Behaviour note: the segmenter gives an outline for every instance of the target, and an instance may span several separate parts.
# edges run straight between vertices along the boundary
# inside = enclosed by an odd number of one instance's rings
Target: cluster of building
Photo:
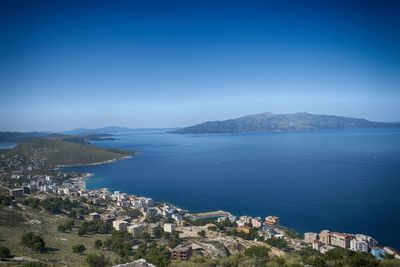
[[[267,216],[263,221],[261,217],[253,217],[245,215],[238,217],[232,215],[227,217],[219,217],[216,222],[223,222],[224,220],[228,220],[236,225],[236,232],[250,233],[251,229],[257,229],[258,236],[267,239],[273,237],[284,238],[284,234],[283,230],[279,227],[280,218],[276,216]]]
[[[169,204],[159,204],[155,205],[154,200],[150,198],[131,195],[118,191],[110,193],[105,190],[86,190],[84,179],[88,175],[75,179],[64,180],[56,179],[49,175],[38,175],[26,177],[18,174],[13,174],[10,178],[16,180],[23,179],[29,182],[23,182],[21,187],[10,189],[10,195],[16,197],[22,196],[37,191],[56,194],[60,196],[67,196],[73,198],[79,198],[84,197],[88,203],[95,205],[107,207],[107,212],[100,214],[95,212],[89,214],[88,220],[93,221],[101,220],[106,222],[110,222],[115,230],[125,230],[132,234],[133,238],[141,238],[146,231],[151,234],[154,227],[162,227],[165,232],[173,233],[178,226],[183,226],[184,222],[183,217],[189,213]],[[283,238],[295,245],[304,246],[304,242],[312,246],[316,250],[325,253],[335,247],[339,247],[355,251],[366,252],[370,252],[378,258],[380,258],[386,253],[392,254],[399,258],[399,254],[393,249],[389,247],[379,248],[376,240],[369,236],[361,234],[350,234],[335,232],[324,230],[319,233],[308,232],[304,234],[304,241],[299,243],[295,240],[287,237],[283,229],[279,225],[281,220],[276,216],[267,216],[264,220],[259,217],[253,217],[245,215],[238,217],[231,215],[219,217],[217,221],[221,222],[228,220],[235,225],[237,232],[250,233],[252,229],[257,229],[258,236],[265,239],[273,237],[279,238]],[[172,256],[175,259],[186,260],[192,256],[192,247],[181,245],[172,250]],[[129,216],[120,216],[116,210],[132,209],[138,210],[144,215],[134,219]],[[155,223],[148,223],[144,221],[147,217],[156,218]],[[168,223],[161,223],[167,219]]]
[[[42,147],[42,148],[31,149],[26,155],[21,155],[17,154],[10,156],[6,156],[6,154],[0,154],[0,174],[5,173],[9,173],[13,171],[17,171],[22,172],[42,169],[46,164],[46,158],[44,157],[46,148]]]
[[[350,250],[354,251],[365,252],[369,252],[378,258],[381,258],[384,253],[394,254],[396,257],[397,253],[393,249],[386,247],[383,249],[377,246],[378,242],[373,238],[367,235],[361,234],[351,234],[335,232],[332,232],[328,230],[324,230],[319,233],[309,232],[304,233],[304,241],[307,243],[312,244],[313,249],[317,250],[323,253],[325,253],[335,247],[339,247]]]
[[[54,193],[59,195],[63,195],[78,196],[77,192],[83,188],[85,188],[85,184],[83,180],[79,180],[79,182],[75,182],[70,180],[59,183],[53,176],[47,175],[40,175],[32,176],[28,175],[27,177],[29,181],[21,183],[21,186],[16,188],[10,189],[10,196],[21,196],[25,194],[29,194],[37,191],[49,193]],[[20,175],[15,175],[15,174],[10,177],[13,179],[20,179]]]

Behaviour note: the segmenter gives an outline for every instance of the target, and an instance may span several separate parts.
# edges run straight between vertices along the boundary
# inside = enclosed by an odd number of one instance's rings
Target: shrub
[[[203,230],[202,230],[198,232],[198,236],[203,237],[203,239],[206,235],[206,232]]]
[[[63,224],[59,224],[61,225],[58,225],[57,229],[59,230],[57,231],[64,232],[62,233],[66,232],[66,229],[64,225]]]
[[[103,244],[102,240],[96,240],[94,243],[94,245],[96,249],[100,249],[101,248]]]
[[[4,246],[0,246],[0,258],[10,258],[11,256],[11,254],[9,248],[8,248]]]
[[[268,257],[268,256],[270,249],[266,247],[262,246],[252,246],[245,250],[245,255],[251,257]]]
[[[92,254],[88,254],[85,259],[87,264],[91,267],[105,267],[110,265],[110,263],[108,259],[103,255]]]
[[[47,267],[48,265],[44,263],[38,262],[29,262],[24,264],[23,263],[22,267]]]
[[[22,245],[23,245],[36,251],[43,252],[45,247],[45,243],[42,237],[31,232],[28,232],[21,237],[21,241]]]
[[[157,266],[162,267],[168,266],[170,262],[171,254],[169,250],[165,247],[164,246],[160,246],[152,245],[147,252],[144,258],[149,262]]]
[[[73,246],[72,249],[74,253],[81,254],[86,250],[85,246],[83,244],[80,244]]]

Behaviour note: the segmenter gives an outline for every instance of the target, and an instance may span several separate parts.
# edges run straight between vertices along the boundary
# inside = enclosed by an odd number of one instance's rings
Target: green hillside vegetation
[[[85,165],[120,159],[129,155],[131,153],[115,149],[105,149],[91,145],[46,138],[34,138],[22,143],[6,153],[7,157],[17,156],[26,158],[28,160],[35,162],[39,162],[47,166],[52,167],[70,165]]]

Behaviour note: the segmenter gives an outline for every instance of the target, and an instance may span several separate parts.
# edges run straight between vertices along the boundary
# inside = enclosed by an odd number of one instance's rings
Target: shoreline
[[[228,211],[222,210],[218,210],[195,212],[181,207],[166,201],[160,201],[154,200],[156,203],[169,205],[179,210],[184,211],[194,220],[206,220],[213,219],[224,218],[228,219],[233,217],[238,218],[243,216],[247,217],[249,215],[236,215]],[[299,232],[294,228],[279,224],[280,225],[275,226],[279,228],[284,232],[288,231],[292,231],[300,236],[304,236],[305,232]],[[92,173],[83,173],[83,176],[71,179],[77,181],[84,181],[95,175]],[[103,191],[107,193],[112,194],[112,192],[107,187],[88,189],[87,190],[85,185],[85,190]],[[148,197],[152,198],[151,196],[145,195],[139,195],[119,190],[113,190],[118,192],[138,197]],[[378,245],[377,248],[381,248],[386,247],[391,245],[383,244],[379,244],[379,241],[367,234],[360,234],[370,237],[376,241]],[[356,234],[344,232],[337,232],[334,230],[329,232],[343,234],[347,235],[352,236],[359,234],[359,233]],[[289,237],[290,239],[297,240],[303,240],[303,238],[297,238]],[[322,230],[315,233],[319,233],[326,230]],[[349,248],[345,250],[350,250]],[[205,215],[209,214],[210,216]]]
[[[213,211],[210,210],[206,211],[195,211],[184,208],[180,208],[180,206],[178,206],[167,201],[160,201],[154,200],[159,203],[171,205],[179,209],[187,211],[191,216],[196,217],[196,215],[204,213],[211,213],[216,212],[218,208],[218,207]],[[115,159],[106,161],[93,163],[89,164],[71,165],[66,165],[62,167],[67,167],[92,166],[116,162],[116,161],[134,157],[131,155],[129,155],[118,159]],[[85,182],[89,178],[94,176],[94,173],[83,173],[82,177],[72,178],[76,181],[81,181]],[[85,189],[90,191],[91,190],[106,190],[106,192],[111,193],[112,193],[108,187],[98,187],[96,186],[90,189],[86,189],[86,185],[85,184]],[[294,230],[297,233],[301,235],[305,233],[302,232],[298,232],[295,227],[290,227],[283,225],[280,226],[284,229]],[[120,191],[121,193],[125,193],[131,195],[140,196],[144,196],[142,195],[137,195],[134,193],[129,193],[123,190],[124,189],[120,190],[116,189],[112,191]],[[212,218],[216,218],[220,216],[213,216],[206,219]],[[235,215],[228,211],[225,212],[232,214],[231,215],[235,216]],[[144,195],[147,197],[151,197],[153,196]],[[325,229],[323,226],[321,229]],[[379,245],[383,247],[383,244]]]
[[[62,165],[58,165],[53,168],[55,169],[63,168],[76,167],[93,166],[112,163],[122,160],[124,160],[129,158],[133,158],[133,155],[128,155],[117,159],[113,159],[104,161],[91,163],[81,164]]]

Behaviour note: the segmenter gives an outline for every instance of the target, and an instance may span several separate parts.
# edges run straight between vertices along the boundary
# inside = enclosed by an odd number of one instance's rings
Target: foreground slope
[[[284,114],[275,114],[267,112],[258,114],[245,116],[235,119],[231,119],[223,121],[211,121],[188,127],[182,128],[171,133],[188,134],[213,133],[226,133],[249,132],[289,131],[313,130],[322,129],[334,129],[357,128],[395,127],[400,127],[400,123],[392,123],[374,122],[363,119],[326,115],[317,115],[306,113]]]
[[[130,154],[127,152],[114,149],[104,149],[91,145],[65,141],[64,140],[45,138],[33,138],[17,146],[13,149],[6,153],[6,157],[22,157],[34,164],[41,166],[53,167],[71,165],[85,165],[117,160],[125,157]]]

